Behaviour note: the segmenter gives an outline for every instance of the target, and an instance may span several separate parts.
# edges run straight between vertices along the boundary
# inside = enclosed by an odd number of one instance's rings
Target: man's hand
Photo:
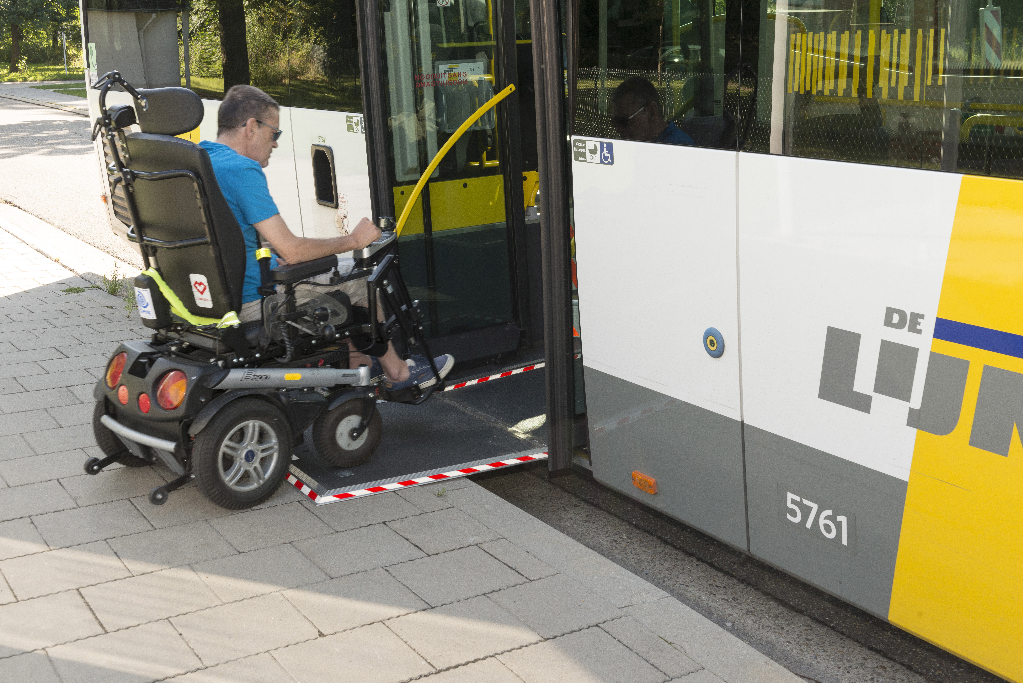
[[[357,246],[352,247],[355,249],[360,249],[368,246],[381,237],[381,230],[371,221],[364,216],[359,222],[349,236]]]

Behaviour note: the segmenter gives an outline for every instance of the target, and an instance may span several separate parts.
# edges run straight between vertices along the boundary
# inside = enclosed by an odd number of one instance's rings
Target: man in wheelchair
[[[130,217],[129,238],[138,243],[146,269],[134,280],[140,318],[154,332],[149,340],[121,343],[96,387],[93,431],[105,458],[88,460],[85,471],[93,475],[115,462],[134,467],[162,461],[178,478],[150,492],[150,502],[164,504],[170,492],[194,479],[202,492],[215,503],[228,508],[246,508],[266,500],[285,480],[293,449],[309,428],[318,456],[335,466],[348,467],[367,461],[380,442],[383,424],[375,405],[379,399],[418,404],[439,388],[454,361],[445,355],[433,360],[422,333],[418,303],[410,299],[399,269],[395,235],[389,218],[376,225],[363,218],[352,234],[330,239],[301,238],[290,232],[269,195],[263,171],[279,136],[277,103],[256,88],[233,89],[220,108],[218,142],[196,145],[176,136],[196,129],[203,118],[203,102],[191,91],[179,87],[137,91],[115,71],[98,80],[100,113],[93,135],[103,137],[112,194],[122,184],[126,212]],[[133,96],[132,104],[106,105],[107,94],[117,85]],[[374,378],[370,356],[380,357],[386,378]],[[339,269],[337,253],[352,252],[351,269]],[[261,236],[279,252],[280,261],[258,243]]]
[[[218,111],[218,136],[216,142],[203,141],[199,144],[209,155],[218,184],[245,237],[246,257],[245,280],[239,317],[242,323],[263,322],[263,298],[259,292],[260,272],[256,257],[260,239],[269,244],[277,255],[271,257],[271,269],[279,263],[302,263],[367,247],[382,236],[380,230],[367,218],[362,218],[350,235],[327,239],[315,239],[296,236],[290,231],[271,197],[264,172],[280,135],[278,102],[254,86],[238,85],[228,91]],[[411,359],[409,364],[400,358],[391,343],[377,363],[354,348],[349,341],[351,365],[368,364],[374,379],[383,371],[386,375],[385,387],[391,391],[399,391],[414,384],[424,388],[438,379],[425,359]],[[336,288],[345,293],[353,305],[366,307],[365,284],[355,281],[341,284]],[[434,359],[440,378],[447,375],[455,361],[449,354]]]

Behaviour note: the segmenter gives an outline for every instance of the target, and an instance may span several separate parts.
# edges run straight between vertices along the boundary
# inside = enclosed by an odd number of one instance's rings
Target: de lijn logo
[[[575,161],[594,164],[613,165],[614,163],[613,143],[609,142],[597,141],[581,139],[573,139],[573,157]]]
[[[1013,432],[1017,424],[1023,433],[1023,374],[984,365],[969,442],[971,446],[1007,457]],[[948,435],[957,427],[962,409],[970,361],[932,351],[929,358],[920,408],[908,407],[906,426],[939,436]],[[872,395],[854,390],[861,334],[828,326],[819,387],[819,398],[859,412],[871,413]],[[875,374],[873,393],[909,403],[916,373],[919,351],[917,347],[882,339]],[[978,336],[975,331],[984,329],[938,318],[936,322],[934,337],[978,348],[990,348],[988,343],[972,343],[968,340]],[[888,307],[884,316],[883,326],[917,335],[921,334],[925,315]],[[989,330],[985,332],[1001,335],[1007,334]]]

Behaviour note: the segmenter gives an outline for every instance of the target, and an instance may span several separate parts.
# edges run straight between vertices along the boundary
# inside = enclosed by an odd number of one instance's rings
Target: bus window
[[[358,51],[355,0],[321,0],[317,2],[288,4],[293,8],[290,13],[289,70],[288,82],[292,107],[362,113],[361,77]]]
[[[89,59],[89,77],[93,83],[104,72],[117,69],[132,83],[142,87],[164,87],[178,84],[177,62],[178,2],[174,0],[137,0],[129,3],[116,0],[87,0],[84,4],[85,20],[88,31],[87,55]]]
[[[361,87],[354,0],[322,0],[308,3],[248,3],[244,12],[249,84],[262,88],[284,106],[358,113],[362,111]],[[221,99],[224,93],[223,52],[216,0],[192,0],[188,17],[188,30],[179,22],[181,41],[180,49],[182,81],[206,99]],[[188,35],[188,59],[186,63],[184,39]]]
[[[578,64],[575,82],[575,135],[735,149],[738,128],[735,109],[728,106],[725,84],[740,77],[741,69],[728,74],[726,68],[737,56],[725,54],[730,49],[737,53],[738,42],[726,41],[726,3],[722,0],[646,0],[630,3],[619,0],[581,0]]]
[[[914,3],[876,0],[851,5],[833,0],[810,3],[799,0],[763,0],[759,64],[760,82],[756,121],[747,149],[757,152],[999,176],[1023,178],[1023,16],[982,0],[926,0]]]

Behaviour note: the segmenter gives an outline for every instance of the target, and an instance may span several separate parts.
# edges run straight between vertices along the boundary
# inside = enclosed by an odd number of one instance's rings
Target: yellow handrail
[[[980,114],[976,114],[968,117],[962,124],[960,131],[960,140],[969,140],[970,135],[972,128],[978,125],[1016,127],[1023,127],[1023,117],[1013,117],[1002,115]]]
[[[439,164],[442,159],[463,133],[492,108],[515,90],[515,85],[509,85],[479,108],[457,129],[437,153],[420,178],[412,192],[397,222],[395,232],[400,236],[403,227],[429,177]]]

